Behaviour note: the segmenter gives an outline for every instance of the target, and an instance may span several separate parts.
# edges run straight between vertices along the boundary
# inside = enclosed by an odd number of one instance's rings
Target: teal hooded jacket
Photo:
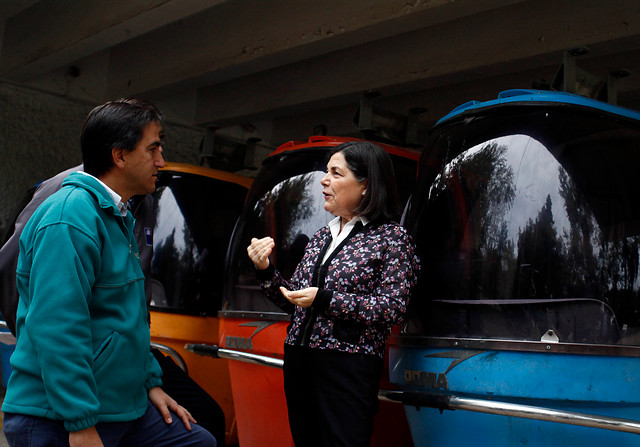
[[[134,220],[130,212],[123,218],[106,190],[95,178],[79,173],[72,173],[63,183],[62,188],[43,202],[28,222],[20,239],[20,251],[17,269],[17,285],[20,297],[16,319],[17,348],[11,358],[12,371],[2,408],[4,412],[29,415],[64,421],[67,431],[78,431],[92,426],[99,422],[119,422],[133,420],[142,416],[147,409],[147,393],[150,388],[161,385],[161,369],[151,353],[148,314],[144,291],[144,276],[140,265],[138,248],[133,232]]]

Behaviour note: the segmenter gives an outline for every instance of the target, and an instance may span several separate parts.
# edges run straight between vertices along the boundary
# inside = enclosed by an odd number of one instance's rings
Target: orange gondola
[[[293,446],[289,429],[281,366],[284,342],[289,316],[265,298],[256,281],[253,266],[248,258],[246,249],[251,237],[272,236],[277,243],[272,255],[273,261],[286,278],[290,276],[301,257],[307,241],[317,229],[328,223],[332,216],[324,210],[320,181],[326,170],[326,163],[332,148],[341,143],[356,139],[319,136],[313,136],[306,142],[290,142],[282,145],[267,157],[249,193],[246,204],[230,245],[223,309],[220,313],[220,334],[218,356],[230,358],[229,368],[238,427],[240,446]],[[381,409],[377,416],[373,445],[411,445],[410,435],[402,406],[381,401]],[[414,183],[419,152],[412,149],[380,144],[392,157],[402,201],[406,202]],[[207,351],[207,347],[193,347],[197,350]],[[390,387],[384,378],[384,388]]]

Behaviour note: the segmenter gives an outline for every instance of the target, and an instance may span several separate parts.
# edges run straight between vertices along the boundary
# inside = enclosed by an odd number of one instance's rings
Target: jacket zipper
[[[313,287],[324,288],[325,280],[328,268],[334,257],[339,253],[349,240],[362,230],[363,226],[361,222],[357,222],[349,234],[334,250],[327,259],[323,265],[322,261],[333,237],[329,237],[320,253],[313,274],[312,283]],[[312,329],[318,316],[312,306],[306,310],[305,320],[302,324],[302,337],[299,345],[303,347],[308,347],[310,343],[310,338],[312,334]]]

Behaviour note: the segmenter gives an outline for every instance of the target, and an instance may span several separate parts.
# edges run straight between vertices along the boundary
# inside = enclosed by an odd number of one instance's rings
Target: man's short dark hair
[[[134,99],[120,99],[115,101],[111,101],[94,108],[88,115],[84,124],[81,136],[81,148],[85,172],[98,177],[109,171],[113,165],[112,154],[112,148],[119,148],[128,151],[133,151],[142,137],[142,132],[146,125],[152,122],[162,123],[163,117],[158,108],[146,100]]]
[[[380,220],[391,220],[399,218],[400,209],[399,196],[392,161],[388,153],[379,146],[367,141],[356,141],[339,144],[335,149],[334,154],[338,152],[342,153],[349,168],[359,182],[367,180],[367,185],[365,194],[355,211],[357,215],[362,215],[373,221]]]

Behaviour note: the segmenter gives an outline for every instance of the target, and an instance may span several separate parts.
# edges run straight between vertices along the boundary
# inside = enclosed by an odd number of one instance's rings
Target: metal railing
[[[184,349],[200,355],[209,356],[216,358],[222,358],[239,361],[282,369],[284,361],[280,359],[239,351],[222,348],[215,345],[197,344],[187,344]]]
[[[640,434],[640,422],[632,420],[560,410],[542,407],[511,403],[493,400],[463,397],[435,392],[425,391],[415,392],[380,390],[379,399],[391,402],[401,403],[408,406],[436,408],[442,410],[462,410],[529,419],[552,422]]]
[[[443,410],[461,410],[537,420],[624,432],[640,434],[640,422],[633,420],[568,411],[485,399],[462,397],[429,390],[421,391],[404,391],[380,390],[378,396],[380,400],[416,407],[428,407]],[[280,359],[250,353],[223,348],[213,345],[191,344],[184,347],[196,354],[239,361],[282,369],[284,361]]]
[[[156,349],[165,354],[169,355],[184,372],[188,375],[188,369],[186,363],[182,357],[177,351],[170,347],[159,343],[151,342],[150,345],[151,347]]]

